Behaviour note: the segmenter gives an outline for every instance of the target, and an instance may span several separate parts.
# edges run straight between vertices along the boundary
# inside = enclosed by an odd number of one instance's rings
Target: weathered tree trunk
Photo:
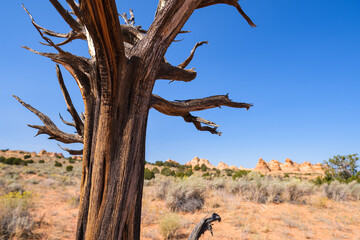
[[[81,118],[72,103],[71,99],[63,81],[59,66],[56,66],[57,76],[69,111],[74,121],[68,122],[62,119],[65,124],[75,127],[77,134],[69,134],[60,130],[47,116],[15,96],[18,101],[40,118],[44,126],[32,125],[28,126],[38,129],[38,134],[46,134],[62,143],[84,143],[84,150],[73,150],[62,148],[70,153],[83,155],[83,164],[80,197],[80,207],[76,238],[82,240],[140,239],[141,200],[143,188],[146,128],[149,109],[153,108],[167,115],[183,117],[186,122],[193,123],[198,130],[220,135],[217,130],[219,126],[212,122],[192,115],[190,112],[225,106],[250,109],[251,104],[234,102],[226,95],[211,96],[206,98],[172,102],[152,94],[155,81],[160,79],[189,82],[196,78],[196,72],[192,69],[185,69],[192,59],[197,48],[207,41],[197,43],[186,60],[178,66],[174,66],[167,62],[164,56],[168,48],[175,39],[188,19],[196,9],[222,3],[234,6],[252,27],[256,26],[243,11],[236,0],[159,0],[154,20],[148,31],[134,25],[133,11],[129,20],[124,13],[122,16],[126,24],[120,24],[115,0],[79,0],[79,4],[73,0],[65,0],[71,9],[71,13],[56,0],[49,0],[71,28],[70,32],[66,34],[58,33],[39,26],[28,11],[24,8],[29,15],[34,26],[48,45],[56,49],[59,53],[44,53],[25,47],[32,52],[49,58],[66,68],[78,84],[85,106],[85,113]],[[90,58],[75,56],[59,47],[76,39],[86,40],[89,48]],[[66,38],[63,42],[56,44],[48,37]],[[201,235],[200,227],[197,236]]]
[[[136,61],[130,61],[125,77],[120,77],[112,82],[124,82],[125,86],[120,94],[111,92],[101,94],[101,99],[95,103],[96,107],[92,117],[85,124],[85,129],[92,121],[92,135],[84,139],[83,177],[81,187],[81,199],[77,233],[77,239],[140,239],[141,204],[144,174],[146,129],[152,86],[149,80],[144,78]]]

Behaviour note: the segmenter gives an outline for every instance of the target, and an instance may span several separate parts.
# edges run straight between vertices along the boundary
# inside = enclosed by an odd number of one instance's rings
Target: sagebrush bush
[[[198,209],[201,209],[204,203],[205,199],[205,191],[206,189],[204,181],[202,178],[190,177],[186,179],[182,179],[171,184],[166,201],[169,208],[173,211],[192,212]]]
[[[73,170],[73,166],[72,165],[68,165],[67,167],[66,165],[66,171],[70,172],[71,171]]]
[[[286,185],[285,192],[286,201],[292,203],[298,203],[300,204],[305,202],[305,201],[304,197],[307,196],[311,195],[314,191],[314,186],[312,183],[295,179],[291,179]]]
[[[298,203],[304,203],[305,199],[303,198],[313,193],[314,186],[312,183],[295,179],[283,180],[269,176],[262,177],[264,176],[255,173],[251,173],[244,177],[232,182],[229,187],[230,192],[234,194],[238,194],[243,197],[244,200],[253,202],[262,203],[279,203],[283,202]]]
[[[333,181],[328,184],[323,184],[322,187],[323,192],[327,198],[332,199],[336,201],[358,200],[360,200],[360,184],[355,181],[348,183],[349,184],[338,182],[340,181],[334,180],[336,181]]]
[[[56,160],[54,166],[57,167],[62,167],[62,163],[61,163],[57,161]]]
[[[31,155],[29,154],[25,155],[24,154],[24,159],[32,158],[31,157]]]
[[[68,160],[70,164],[72,164],[76,163],[76,160],[74,159],[69,158]]]
[[[156,189],[156,196],[158,199],[165,200],[167,196],[170,184],[173,182],[167,179],[165,180],[161,180],[157,182],[157,186],[158,185]]]
[[[33,193],[24,191],[26,192],[11,192],[7,194],[0,197],[0,239],[28,239],[31,234],[31,231],[34,227],[35,223],[31,217],[29,211],[32,201]]]
[[[45,163],[45,161],[43,160],[39,160],[38,163]]]
[[[210,189],[215,189],[213,190],[222,189],[226,187],[226,179],[224,178],[218,178],[218,179],[210,181],[209,184]]]
[[[169,213],[167,214],[166,214],[161,217],[159,226],[161,235],[165,238],[163,239],[173,239],[176,235],[177,231],[182,227],[182,221],[179,215],[178,215],[174,213]]]

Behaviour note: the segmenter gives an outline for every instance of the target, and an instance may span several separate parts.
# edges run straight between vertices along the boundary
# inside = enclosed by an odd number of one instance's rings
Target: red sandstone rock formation
[[[228,164],[227,166],[227,164],[223,162],[219,162],[219,163],[216,168],[219,170],[229,169],[230,168]]]
[[[270,170],[273,171],[280,171],[282,170],[280,166],[280,162],[276,160],[272,160],[267,164]]]
[[[258,163],[254,169],[256,171],[258,171],[262,173],[266,173],[271,172],[271,171],[266,162],[261,158],[260,158]]]
[[[209,160],[205,159],[200,159],[197,157],[196,157],[194,158],[190,161],[185,164],[186,165],[191,166],[193,167],[197,165],[200,166],[203,164],[205,164],[206,167],[210,169],[212,169],[216,167],[210,163]]]

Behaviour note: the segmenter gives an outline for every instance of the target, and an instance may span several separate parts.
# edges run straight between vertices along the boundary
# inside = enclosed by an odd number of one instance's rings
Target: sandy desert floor
[[[224,188],[207,190],[204,207],[192,213],[186,213],[176,212],[180,226],[174,234],[172,239],[187,239],[192,229],[202,218],[215,212],[221,216],[223,221],[214,223],[213,228],[214,237],[208,231],[201,239],[322,239],[343,239],[360,240],[360,201],[345,201],[341,202],[327,199],[320,195],[313,195],[307,199],[307,204],[275,203],[263,204],[246,201],[239,195],[230,193]],[[0,181],[0,189],[31,191],[34,195],[30,212],[36,224],[33,231],[37,239],[74,239],[78,209],[81,162],[79,161],[73,164],[74,170],[70,172],[65,171],[65,166],[69,165],[66,159],[59,159],[48,157],[33,157],[34,163],[27,166],[17,166],[0,164],[0,178],[4,180]],[[155,180],[146,183],[144,189],[141,238],[145,240],[156,239],[164,239],[161,234],[160,223],[163,216],[171,212],[164,200],[160,200],[157,196],[159,188],[156,182],[160,179],[164,181],[173,177],[165,177],[157,174]],[[54,160],[64,163],[62,167],[54,167]],[[45,160],[43,164],[37,163],[40,159]]]

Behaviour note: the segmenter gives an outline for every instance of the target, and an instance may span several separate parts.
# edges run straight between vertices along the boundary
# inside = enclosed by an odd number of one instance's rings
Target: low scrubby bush
[[[0,162],[3,162],[4,164],[13,165],[20,165],[27,166],[27,163],[23,160],[19,158],[12,157],[8,158],[2,157],[0,158]]]
[[[198,165],[194,166],[194,170],[197,171],[201,170],[200,169],[200,167],[201,166]]]
[[[175,171],[174,171],[167,167],[165,167],[161,170],[161,174],[167,176],[175,176]]]
[[[31,230],[34,228],[35,224],[29,212],[29,207],[31,206],[33,193],[24,191],[26,192],[10,192],[7,194],[0,197],[0,239],[28,239],[32,235]]]
[[[24,159],[32,158],[31,157],[31,155],[29,154],[25,155],[24,154]]]
[[[69,158],[68,160],[70,164],[72,164],[76,163],[76,160],[74,159]]]
[[[224,189],[226,186],[226,179],[222,178],[220,178],[210,181],[209,185],[210,189],[218,190],[219,189]]]
[[[206,189],[204,181],[202,178],[190,177],[189,178],[174,182],[170,187],[166,201],[169,208],[173,211],[192,212],[198,209],[201,209],[204,203],[205,197],[205,191]]]
[[[276,203],[287,202],[300,204],[305,202],[305,197],[311,195],[314,189],[314,185],[310,182],[298,180],[299,179],[282,180],[278,178],[274,178],[269,176],[262,177],[261,175],[255,173],[251,173],[247,176],[232,182],[229,189],[232,193],[241,195],[244,200],[253,202],[262,203],[269,203],[273,202]]]
[[[34,160],[31,159],[29,160],[24,161],[27,163],[25,164],[30,164],[34,163]]]
[[[157,174],[160,173],[159,169],[156,167],[155,167],[151,170],[155,173],[153,174]]]
[[[57,167],[62,167],[62,163],[61,163],[57,161],[56,160],[54,166]]]
[[[337,201],[358,200],[360,200],[360,184],[355,181],[348,183],[348,184],[340,182],[336,180],[326,184],[322,184],[322,188],[324,195],[328,198]]]
[[[243,170],[239,170],[237,171],[232,175],[232,179],[235,180],[238,178],[241,178],[247,175],[250,171]]]
[[[158,199],[165,200],[168,194],[169,188],[173,181],[172,179],[163,179],[159,181],[157,181],[156,196]]]
[[[204,164],[203,163],[200,167],[202,172],[206,172],[208,169],[208,167]]]
[[[43,160],[39,160],[38,163],[45,163],[45,161]]]
[[[68,165],[67,167],[66,165],[66,171],[70,172],[71,171],[73,170],[73,166],[72,165]]]
[[[146,180],[150,180],[154,178],[155,178],[155,176],[154,172],[150,170],[147,168],[145,168],[144,175],[144,179]]]

